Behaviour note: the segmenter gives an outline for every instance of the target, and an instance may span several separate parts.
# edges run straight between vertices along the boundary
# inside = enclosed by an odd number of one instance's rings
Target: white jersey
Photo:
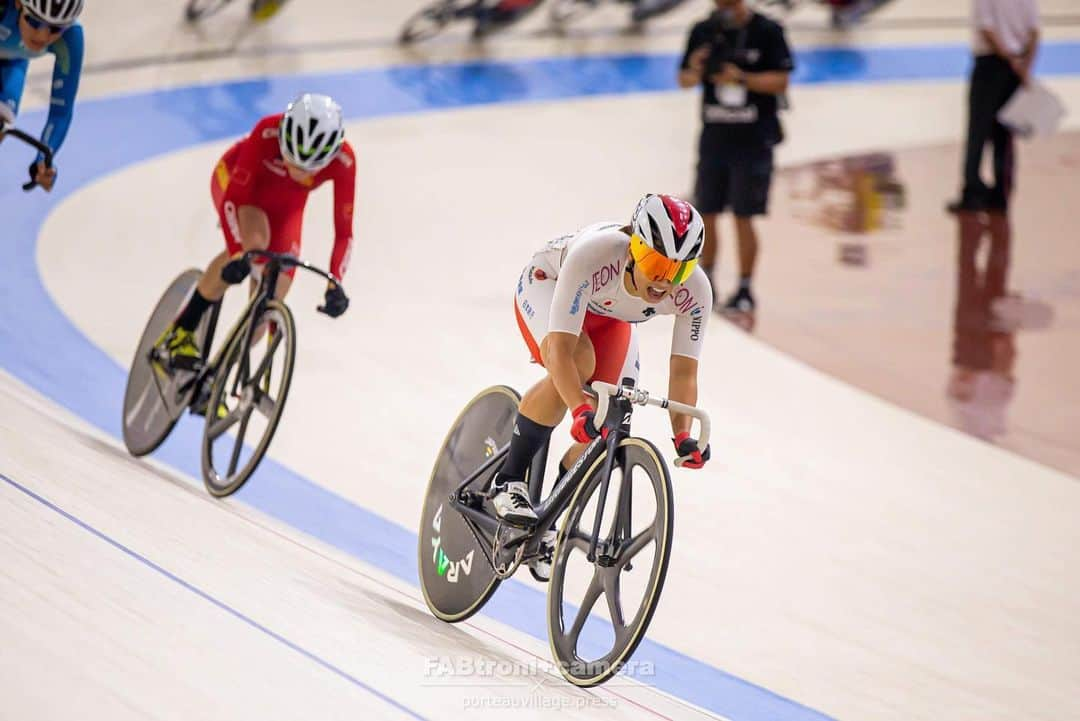
[[[522,285],[538,279],[557,279],[548,315],[547,332],[559,331],[577,335],[581,333],[586,311],[632,323],[639,323],[658,315],[675,315],[671,353],[696,359],[700,357],[712,301],[711,286],[704,272],[698,267],[683,285],[676,287],[660,304],[652,305],[627,291],[624,281],[630,239],[618,223],[602,223],[587,227],[574,234],[551,241],[536,254],[519,284],[519,296],[523,290]]]

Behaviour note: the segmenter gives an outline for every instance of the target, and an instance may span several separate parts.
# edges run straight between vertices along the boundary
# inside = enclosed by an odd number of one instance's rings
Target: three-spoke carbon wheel
[[[641,641],[659,601],[669,561],[673,528],[673,500],[669,472],[654,445],[640,438],[627,438],[619,444],[603,511],[595,562],[587,560],[599,499],[606,452],[593,464],[573,499],[558,534],[548,595],[548,625],[552,652],[565,679],[578,686],[590,687],[604,682],[620,671]]]
[[[151,350],[158,339],[188,302],[201,276],[201,270],[189,269],[177,277],[169,286],[158,302],[145,327],[139,342],[130,368],[124,397],[122,427],[125,446],[133,456],[142,456],[151,453],[167,438],[190,400],[191,392],[180,392],[181,385],[194,379],[194,373],[176,370],[171,376],[155,368],[150,360]],[[195,333],[200,347],[204,347],[207,323],[206,317]]]
[[[500,582],[487,559],[492,547],[483,548],[461,514],[449,504],[449,496],[467,478],[511,440],[520,397],[513,389],[505,386],[494,386],[481,392],[462,411],[448,433],[439,452],[426,492],[418,541],[418,561],[422,593],[431,612],[442,621],[458,622],[469,618],[481,608],[496,590]],[[495,468],[474,481],[470,489],[480,491],[487,487]]]
[[[185,17],[188,22],[196,22],[217,13],[228,4],[232,0],[189,0],[185,12]]]
[[[287,398],[294,366],[296,343],[294,320],[288,307],[277,301],[269,301],[258,319],[248,348],[245,329],[241,329],[225,351],[213,382],[205,412],[206,420],[202,446],[202,469],[206,488],[213,496],[224,497],[236,492],[249,478],[265,455],[279,423]]]

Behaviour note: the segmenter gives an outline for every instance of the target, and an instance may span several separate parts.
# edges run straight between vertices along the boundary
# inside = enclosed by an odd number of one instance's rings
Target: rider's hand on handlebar
[[[703,452],[699,449],[697,440],[691,437],[687,431],[681,431],[673,440],[677,452],[680,457],[686,459],[682,464],[683,468],[700,469],[710,459],[711,455],[710,446],[706,446]]]
[[[31,182],[41,186],[47,192],[51,192],[57,175],[57,170],[55,166],[51,167],[47,167],[43,161],[36,161],[29,166],[29,175]]]
[[[251,265],[249,260],[246,256],[242,255],[231,260],[222,268],[221,275],[222,280],[228,284],[233,285],[240,283],[248,276],[251,270]]]
[[[332,318],[336,318],[342,315],[347,309],[349,305],[349,300],[344,291],[340,286],[334,283],[329,283],[325,295],[325,300],[324,305],[317,308],[318,311],[324,313]]]
[[[573,424],[570,431],[573,438],[577,441],[583,443],[587,443],[601,435],[601,430],[596,429],[595,420],[595,410],[590,404],[583,403],[573,410]]]

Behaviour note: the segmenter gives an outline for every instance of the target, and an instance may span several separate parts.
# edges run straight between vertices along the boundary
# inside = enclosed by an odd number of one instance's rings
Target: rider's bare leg
[[[549,374],[527,391],[520,404],[519,409],[520,414],[541,425],[553,427],[559,424],[567,409]],[[595,368],[595,352],[588,336],[582,332],[574,349],[574,360],[583,384],[590,378]],[[541,357],[547,367],[548,364],[549,341],[552,336],[548,335],[540,345]]]
[[[529,389],[521,401],[514,436],[511,441],[510,452],[500,474],[507,478],[522,478],[533,457],[550,435],[552,429],[560,423],[567,409],[550,375],[549,375]],[[579,337],[572,353],[575,364],[582,384],[591,377],[595,369],[595,351],[589,337],[583,333]],[[541,357],[547,367],[550,351],[549,334],[540,345]],[[583,444],[575,444],[567,453],[563,466],[576,459],[575,450],[580,454]]]
[[[267,214],[258,207],[245,205],[237,208],[237,217],[241,244],[243,251],[254,250],[264,250],[270,246],[270,226]],[[215,302],[221,300],[228,285],[221,279],[221,271],[232,258],[226,249],[213,259],[200,279],[197,289],[204,298]]]

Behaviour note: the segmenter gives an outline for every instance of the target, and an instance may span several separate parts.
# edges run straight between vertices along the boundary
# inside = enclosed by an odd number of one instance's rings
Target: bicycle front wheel
[[[258,319],[248,345],[246,328],[241,328],[223,354],[221,366],[217,368],[205,412],[206,420],[202,446],[202,469],[206,488],[213,496],[222,497],[236,493],[252,475],[265,455],[281,419],[292,378],[296,349],[295,326],[291,311],[282,302],[270,301]]]
[[[670,556],[673,527],[673,499],[669,473],[656,447],[644,439],[626,438],[618,446],[604,505],[594,563],[587,559],[598,508],[606,452],[593,463],[572,500],[558,534],[548,595],[548,626],[552,652],[565,679],[578,686],[587,687],[603,683],[620,671],[641,642],[659,601]]]

